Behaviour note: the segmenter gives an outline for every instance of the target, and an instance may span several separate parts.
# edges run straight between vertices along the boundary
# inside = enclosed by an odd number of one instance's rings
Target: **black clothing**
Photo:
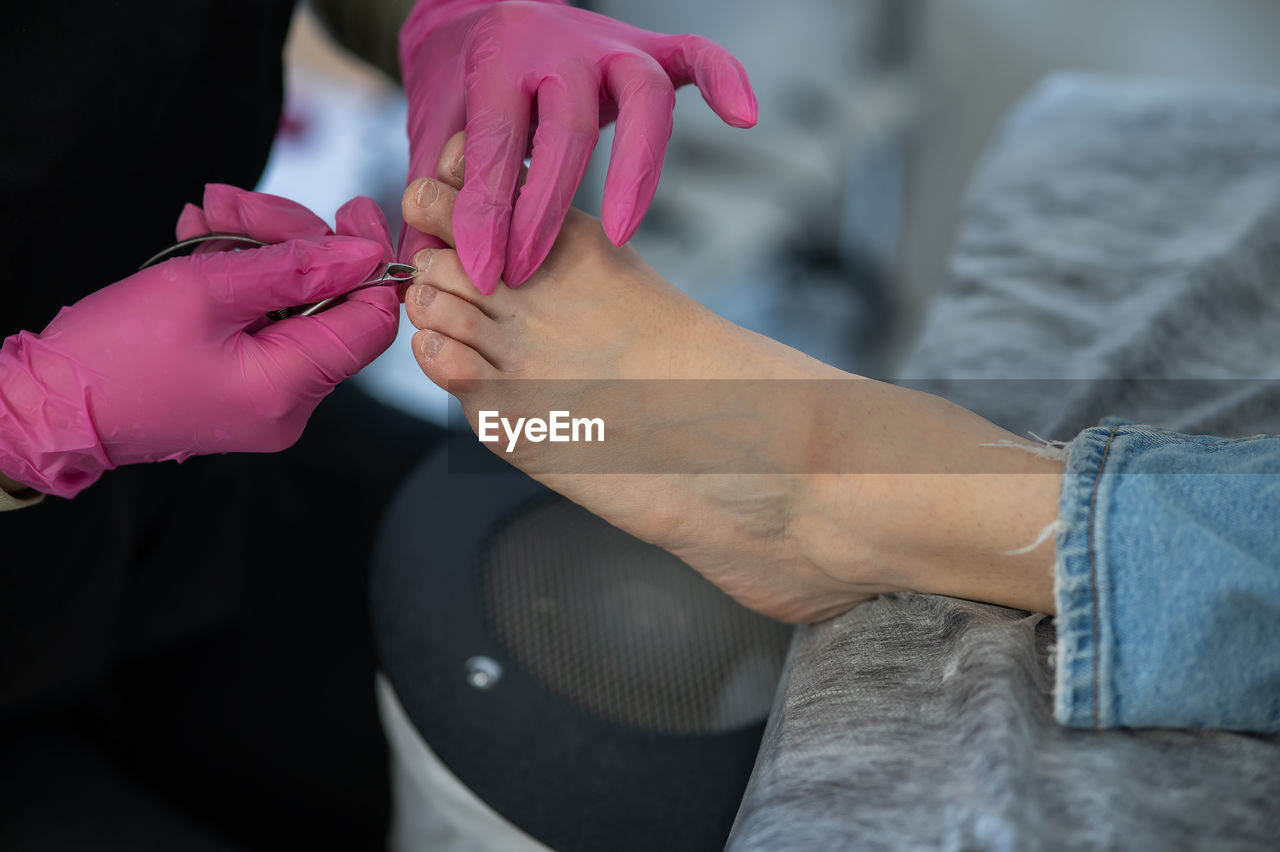
[[[199,202],[205,182],[224,182],[252,188],[262,170],[279,120],[282,97],[281,54],[293,0],[116,0],[70,0],[61,3],[11,3],[5,17],[2,57],[6,116],[0,142],[0,179],[4,229],[0,236],[0,278],[6,285],[1,332],[40,331],[60,307],[136,271],[139,263],[173,241],[174,224],[184,202]]]
[[[201,824],[223,841],[251,848],[361,849],[381,846],[388,808],[386,758],[373,699],[374,660],[366,604],[368,546],[383,505],[400,476],[433,441],[432,428],[382,408],[346,386],[320,406],[299,445],[283,454],[219,456],[113,470],[72,502],[49,498],[39,507],[0,514],[0,767],[0,848],[82,848],[128,847],[173,849],[170,830]],[[281,53],[293,0],[74,0],[55,4],[18,4],[9,10],[1,41],[6,115],[0,142],[0,274],[5,285],[2,333],[42,329],[62,306],[133,273],[142,260],[169,244],[183,203],[200,201],[205,182],[255,186],[278,124],[282,97]],[[79,802],[151,795],[153,812],[177,809],[163,830],[149,831],[144,811],[113,813],[118,838],[88,829]],[[44,789],[68,791],[65,809],[41,796]],[[32,785],[24,766],[54,782]],[[130,794],[83,793],[101,786]]]

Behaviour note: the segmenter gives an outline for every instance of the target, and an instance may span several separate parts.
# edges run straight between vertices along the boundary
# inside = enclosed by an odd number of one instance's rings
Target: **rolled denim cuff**
[[[1097,500],[1108,455],[1117,430],[1116,426],[1086,429],[1069,445],[1059,503],[1059,531],[1056,542],[1055,587],[1057,646],[1055,678],[1055,716],[1060,723],[1075,727],[1102,727],[1113,723],[1104,721],[1104,708],[1111,705],[1100,696],[1104,684],[1111,681],[1101,676],[1103,667],[1109,661],[1102,659],[1103,625],[1110,623],[1100,611],[1109,602],[1098,597],[1094,539],[1100,525],[1105,533],[1105,511],[1095,524]]]
[[[1184,435],[1111,420],[1081,433],[1068,447],[1060,504],[1055,573],[1058,645],[1056,662],[1055,717],[1070,727],[1201,727],[1280,732],[1280,537],[1275,533],[1280,506],[1280,438],[1265,436],[1237,439]]]

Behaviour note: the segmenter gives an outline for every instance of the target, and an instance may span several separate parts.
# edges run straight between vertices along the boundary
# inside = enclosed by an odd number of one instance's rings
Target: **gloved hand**
[[[307,237],[253,250],[202,254],[169,260],[94,293],[62,311],[40,335],[24,331],[5,340],[0,352],[0,474],[49,494],[70,498],[115,466],[233,451],[279,451],[295,442],[319,400],[391,345],[398,326],[398,302],[390,287],[362,289],[326,312],[262,326],[264,312],[342,294],[366,279],[389,253],[385,225],[373,241],[359,236],[326,236],[307,220]],[[277,201],[234,201],[224,187],[218,190],[239,219],[234,228],[216,203],[214,217],[194,207],[183,213],[184,229],[209,224],[267,239],[280,235],[286,217]],[[292,233],[302,233],[304,218],[292,210]]]
[[[656,34],[552,0],[420,0],[400,32],[400,61],[407,97],[411,162],[409,180],[437,175],[437,162],[446,140],[465,128],[466,184],[456,203],[453,226],[460,258],[470,278],[483,293],[493,292],[500,276],[512,287],[525,281],[547,256],[584,174],[601,125],[618,120],[603,197],[603,226],[612,243],[620,245],[632,236],[654,195],[671,131],[675,89],[693,80],[712,109],[730,126],[751,127],[758,109],[744,70],[731,54],[702,36]],[[398,255],[407,262],[423,247],[441,245],[431,238],[406,227]],[[528,180],[517,196],[517,187],[532,128],[534,132]]]
[[[317,240],[335,233],[322,219],[304,206],[282,197],[245,190],[225,184],[208,184],[205,190],[202,206],[188,204],[181,213],[176,228],[177,238],[181,240],[203,234],[216,232],[245,234],[264,242],[275,243],[296,239]],[[357,196],[342,206],[336,215],[336,232],[341,235],[356,236],[379,243],[383,248],[383,261],[394,260],[391,238],[385,217],[377,204],[367,197]]]

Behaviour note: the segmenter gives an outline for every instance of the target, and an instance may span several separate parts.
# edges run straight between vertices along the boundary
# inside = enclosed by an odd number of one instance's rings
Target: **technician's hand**
[[[361,290],[324,313],[262,326],[264,312],[343,294],[368,277],[387,254],[384,243],[359,237],[319,235],[254,250],[203,254],[169,260],[101,290],[64,309],[40,335],[24,332],[6,339],[0,351],[0,473],[43,492],[70,498],[114,466],[234,451],[276,451],[295,443],[313,409],[339,382],[357,372],[391,344],[398,324],[398,303],[394,291],[383,286]]]
[[[264,242],[277,243],[293,239],[314,240],[333,235],[334,231],[321,218],[305,207],[286,198],[242,189],[227,184],[208,184],[200,207],[189,203],[183,210],[175,227],[178,240],[215,232],[245,234]],[[341,235],[360,237],[380,244],[383,248],[383,260],[394,260],[391,238],[386,219],[377,204],[367,197],[357,196],[342,206],[336,214],[336,232]]]
[[[449,138],[465,128],[467,182],[456,204],[453,226],[462,265],[481,292],[492,293],[500,277],[513,287],[526,280],[550,252],[603,125],[618,120],[603,197],[603,226],[610,240],[619,246],[633,234],[654,195],[672,126],[675,88],[694,81],[711,107],[727,124],[746,128],[756,123],[757,105],[742,66],[726,50],[699,36],[656,34],[552,0],[419,0],[400,33],[400,62],[408,100],[411,158],[410,179],[435,176],[440,152]],[[398,253],[404,260],[440,242],[407,227]],[[532,130],[532,152],[527,184],[517,189]]]

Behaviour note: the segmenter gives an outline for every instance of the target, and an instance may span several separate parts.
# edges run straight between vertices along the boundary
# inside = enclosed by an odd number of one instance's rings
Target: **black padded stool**
[[[432,456],[409,478],[385,519],[373,566],[373,620],[384,683],[409,725],[453,778],[508,822],[541,843],[559,850],[710,850],[723,848],[750,773],[790,639],[791,628],[744,609],[674,557],[611,526],[490,456],[469,434]],[[415,808],[411,795],[397,794],[396,809]],[[449,473],[486,464],[489,473]]]

